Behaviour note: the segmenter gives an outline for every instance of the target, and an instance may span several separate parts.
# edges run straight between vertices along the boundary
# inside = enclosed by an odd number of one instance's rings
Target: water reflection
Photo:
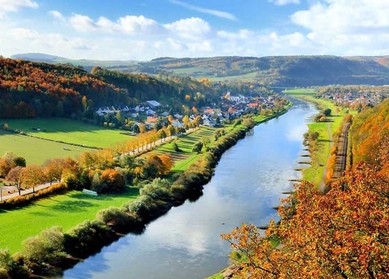
[[[243,223],[252,223],[265,226],[271,219],[279,220],[276,212],[272,207],[277,206],[282,193],[291,189],[292,182],[288,180],[300,178],[300,173],[293,170],[302,151],[302,134],[307,131],[306,118],[317,112],[314,108],[302,102],[297,102],[287,114],[256,127],[253,135],[242,140],[234,147],[226,152],[217,166],[214,177],[204,188],[204,195],[194,203],[186,202],[181,206],[170,210],[169,213],[148,225],[144,233],[140,236],[130,235],[122,238],[96,255],[79,264],[72,269],[65,272],[64,279],[80,278],[84,279],[113,278],[156,278],[163,279],[180,278],[197,279],[206,277],[224,268],[228,263],[229,244],[220,239],[220,234],[229,232]]]

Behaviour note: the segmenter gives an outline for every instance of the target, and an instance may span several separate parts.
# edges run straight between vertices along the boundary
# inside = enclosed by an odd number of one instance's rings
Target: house
[[[146,101],[146,102],[150,107],[155,108],[160,106],[162,105],[158,102],[154,100],[149,100],[151,101]]]
[[[146,111],[146,115],[149,116],[155,115],[157,113],[151,109],[147,109]]]

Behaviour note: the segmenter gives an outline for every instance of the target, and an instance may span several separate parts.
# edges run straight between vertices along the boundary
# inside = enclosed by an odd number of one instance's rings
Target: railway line
[[[333,176],[334,179],[341,177],[346,168],[347,157],[348,143],[348,135],[349,129],[351,124],[349,123],[343,127],[342,132],[339,139],[338,150],[335,163],[335,168]]]

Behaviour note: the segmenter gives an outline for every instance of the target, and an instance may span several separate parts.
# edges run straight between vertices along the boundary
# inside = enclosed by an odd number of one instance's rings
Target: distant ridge
[[[213,81],[234,82],[247,82],[263,84],[275,87],[298,87],[330,85],[355,85],[359,84],[374,85],[389,85],[389,56],[360,56],[344,57],[328,55],[302,55],[253,57],[231,56],[206,57],[192,58],[187,57],[183,58],[163,57],[156,58],[149,61],[115,61],[93,60],[73,60],[57,56],[39,53],[14,54],[12,58],[55,64],[65,64],[79,66],[90,72],[96,66],[112,70],[129,73],[141,73],[151,75],[163,74],[167,75],[190,76],[198,79],[207,78]]]
[[[11,56],[12,59],[20,59],[33,61],[40,62],[53,62],[57,60],[68,60],[68,59],[63,57],[52,55],[41,53],[26,53],[22,54],[16,54]]]

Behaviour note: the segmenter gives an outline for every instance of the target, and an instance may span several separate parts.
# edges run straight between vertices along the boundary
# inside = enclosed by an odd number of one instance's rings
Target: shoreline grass
[[[22,242],[29,237],[35,236],[45,229],[54,226],[61,226],[65,232],[74,227],[85,220],[93,220],[99,210],[107,208],[111,206],[120,206],[132,199],[135,199],[138,195],[138,189],[128,187],[124,193],[117,194],[93,196],[77,191],[71,191],[65,194],[57,195],[38,200],[29,205],[17,209],[7,210],[0,210],[1,222],[0,229],[1,233],[0,246],[3,249],[9,249],[12,254],[21,250]]]

